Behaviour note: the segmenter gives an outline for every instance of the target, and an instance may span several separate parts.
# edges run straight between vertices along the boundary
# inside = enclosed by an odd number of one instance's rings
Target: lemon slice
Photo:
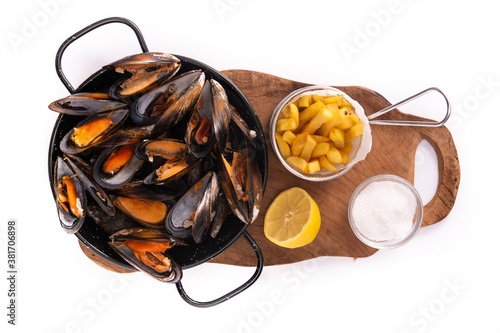
[[[280,246],[288,248],[295,248],[303,246],[312,242],[315,238],[320,228],[321,222],[321,218],[319,209],[316,203],[306,191],[298,187],[294,187],[280,193],[274,200],[269,207],[264,218],[264,232],[266,237],[272,242]]]

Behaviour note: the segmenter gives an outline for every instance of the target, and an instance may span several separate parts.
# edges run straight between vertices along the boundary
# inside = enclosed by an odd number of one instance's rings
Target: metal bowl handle
[[[194,300],[186,294],[182,284],[180,281],[176,283],[177,290],[182,298],[189,304],[196,307],[210,307],[221,303],[235,296],[250,287],[259,277],[262,272],[263,268],[263,256],[261,251],[257,244],[245,230],[243,234],[248,242],[252,247],[257,257],[257,267],[255,272],[249,280],[239,287],[228,293],[214,300],[202,302]]]
[[[109,17],[96,22],[84,28],[68,38],[61,45],[58,50],[56,54],[55,63],[56,71],[60,79],[64,85],[71,94],[74,93],[75,89],[68,80],[65,75],[62,69],[61,62],[63,54],[66,48],[73,42],[77,39],[83,36],[93,30],[104,25],[111,23],[121,23],[126,25],[130,27],[135,33],[139,42],[141,48],[143,52],[148,52],[148,48],[146,44],[145,40],[141,32],[137,26],[131,21],[125,18],[119,17]]]

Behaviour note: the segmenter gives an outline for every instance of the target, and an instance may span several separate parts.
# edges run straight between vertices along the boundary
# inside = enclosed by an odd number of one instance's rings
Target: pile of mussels
[[[169,54],[150,52],[126,57],[103,67],[124,75],[110,86],[108,93],[76,93],[50,104],[49,109],[63,114],[86,117],[64,136],[60,143],[61,156],[56,159],[54,174],[54,190],[60,222],[66,232],[75,233],[81,228],[87,214],[110,234],[109,246],[134,267],[161,281],[176,283],[182,275],[181,267],[168,256],[168,249],[176,245],[187,245],[202,242],[207,235],[215,238],[227,214],[233,213],[247,225],[256,219],[262,197],[262,180],[256,160],[256,148],[252,139],[256,136],[228,100],[225,90],[216,80],[206,80],[203,70],[192,70],[176,76],[181,64],[179,59]],[[87,201],[86,192],[92,198]]]

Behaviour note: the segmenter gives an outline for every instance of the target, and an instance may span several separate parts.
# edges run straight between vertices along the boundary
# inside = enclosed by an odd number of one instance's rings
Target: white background
[[[27,0],[2,2],[0,10],[1,37],[0,70],[2,127],[0,265],[6,273],[7,221],[15,218],[18,228],[17,266],[18,270],[16,327],[7,324],[7,274],[0,276],[0,323],[2,332],[104,332],[117,331],[290,332],[319,331],[356,332],[500,332],[499,314],[500,274],[497,268],[499,251],[498,188],[497,132],[500,83],[498,36],[500,21],[491,1],[378,0],[374,1],[295,1],[233,0],[165,1]],[[74,236],[64,234],[59,225],[47,175],[47,155],[50,136],[57,115],[46,107],[51,102],[68,94],[54,71],[54,56],[62,41],[90,23],[109,16],[122,16],[133,20],[141,29],[151,50],[169,52],[195,58],[218,69],[250,69],[312,84],[357,85],[372,88],[394,103],[428,87],[437,86],[447,94],[455,110],[447,126],[453,134],[461,162],[461,182],[457,200],[451,214],[439,224],[421,229],[414,240],[399,249],[381,252],[365,259],[327,257],[292,265],[265,268],[259,280],[250,289],[218,307],[203,309],[192,308],[179,297],[174,286],[161,284],[141,274],[119,275],[100,268],[83,255]],[[68,47],[62,66],[75,86],[104,64],[141,50],[128,27],[113,24],[96,31]],[[253,268],[206,264],[185,272],[184,285],[193,297],[202,300],[213,298],[242,283],[253,273]],[[432,197],[437,181],[436,158],[427,144],[418,152],[416,184],[426,202]],[[438,99],[401,109],[428,117],[440,118],[443,108]]]

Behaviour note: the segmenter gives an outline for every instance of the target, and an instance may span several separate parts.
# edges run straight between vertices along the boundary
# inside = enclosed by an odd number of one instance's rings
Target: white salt
[[[398,239],[405,237],[410,231],[412,227],[417,205],[416,199],[411,191],[405,185],[391,181],[378,181],[368,185],[359,193],[354,202],[352,210],[353,221],[359,232],[372,241],[382,241]]]

